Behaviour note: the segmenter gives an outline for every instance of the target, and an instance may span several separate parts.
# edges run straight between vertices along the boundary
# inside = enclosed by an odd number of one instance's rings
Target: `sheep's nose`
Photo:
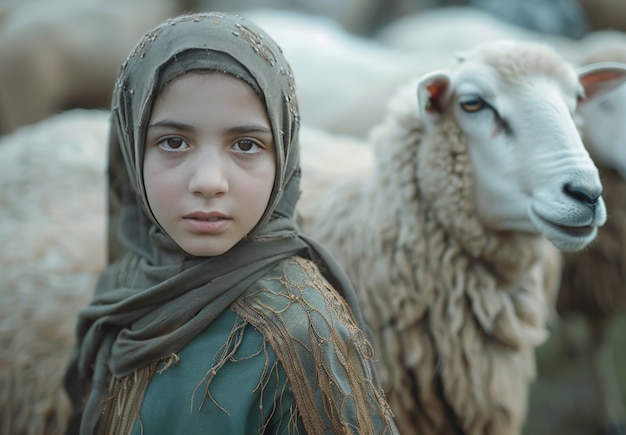
[[[566,195],[582,203],[588,204],[591,206],[595,206],[602,193],[602,188],[588,188],[588,187],[571,183],[566,183],[563,188]]]

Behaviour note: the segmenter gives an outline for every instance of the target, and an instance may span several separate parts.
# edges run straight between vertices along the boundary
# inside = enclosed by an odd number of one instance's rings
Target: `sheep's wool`
[[[344,183],[328,190],[321,201],[310,200],[301,206],[306,231],[325,243],[341,259],[357,287],[366,319],[374,333],[381,380],[401,434],[430,434],[463,433],[480,435],[519,433],[526,411],[528,383],[535,377],[534,348],[546,338],[545,323],[549,314],[546,289],[556,290],[559,255],[547,240],[531,234],[489,232],[477,219],[474,209],[472,171],[466,145],[456,124],[449,118],[428,141],[423,138],[423,126],[415,114],[414,86],[392,101],[387,120],[373,130],[370,138],[375,147],[377,163],[369,177],[356,183]]]

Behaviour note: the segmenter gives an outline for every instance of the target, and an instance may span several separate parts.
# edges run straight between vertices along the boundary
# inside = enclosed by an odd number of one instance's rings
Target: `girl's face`
[[[189,254],[197,256],[216,256],[225,253],[250,232],[263,215],[270,197],[276,170],[275,148],[268,118],[261,100],[248,84],[229,75],[218,73],[187,73],[171,81],[156,99],[148,126],[144,162],[144,182],[149,205],[160,225],[177,244]]]

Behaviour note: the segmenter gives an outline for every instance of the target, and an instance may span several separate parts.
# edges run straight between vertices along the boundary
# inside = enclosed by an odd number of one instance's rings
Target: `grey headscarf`
[[[281,260],[296,255],[312,259],[348,302],[357,320],[363,327],[350,282],[333,257],[322,247],[299,232],[294,217],[299,191],[300,170],[298,140],[299,117],[292,72],[276,43],[257,26],[237,15],[218,13],[183,15],[167,21],[149,31],[135,47],[120,69],[113,97],[109,150],[109,255],[111,263],[98,282],[92,303],[80,312],[77,327],[77,346],[71,357],[65,380],[66,387],[75,408],[77,423],[84,412],[81,433],[91,433],[97,425],[99,406],[105,394],[107,376],[123,377],[148,364],[178,351],[212,322],[248,288]],[[260,96],[266,107],[276,149],[276,176],[268,206],[262,218],[249,235],[223,255],[212,257],[193,257],[186,253],[158,226],[147,201],[143,179],[143,163],[146,130],[156,96],[161,88],[173,78],[192,70],[211,70],[233,75],[247,82]]]

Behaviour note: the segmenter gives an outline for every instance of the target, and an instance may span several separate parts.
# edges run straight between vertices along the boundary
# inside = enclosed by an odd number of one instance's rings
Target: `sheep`
[[[0,374],[0,435],[63,435],[70,413],[70,404],[61,386],[61,379],[74,338],[75,320],[78,310],[89,302],[98,275],[105,265],[105,149],[109,115],[107,111],[90,111],[77,109],[20,129],[0,141],[0,185],[4,186],[0,200]]]
[[[586,105],[581,108],[581,115],[585,121],[582,126],[582,131],[586,144],[593,151],[596,162],[615,169],[626,179],[626,155],[624,151],[626,144],[626,126],[622,121],[626,116],[626,88],[621,86],[606,97],[596,102],[592,105]],[[626,33],[617,31],[598,31],[589,35],[581,41],[581,53],[578,62],[583,70],[602,62],[608,62],[609,67],[615,63],[626,64]],[[623,77],[619,76],[616,78],[623,81]]]
[[[622,31],[626,31],[626,10],[623,3],[619,0],[578,0],[586,15],[590,25],[593,30],[600,30],[613,29]]]
[[[304,231],[324,243],[342,263],[354,283],[373,338],[381,381],[402,434],[520,434],[526,411],[529,384],[535,377],[534,349],[547,338],[546,323],[555,299],[560,277],[560,250],[577,251],[590,244],[606,217],[598,173],[582,143],[575,121],[576,100],[584,100],[582,85],[602,78],[602,70],[590,70],[578,79],[574,68],[547,45],[529,42],[500,41],[481,45],[461,56],[454,69],[430,72],[399,92],[389,104],[388,115],[381,124],[373,128],[364,147],[352,147],[345,155],[336,143],[303,143],[303,195],[298,208]],[[324,180],[324,166],[312,164],[315,153],[326,157],[326,166],[336,160],[347,173]],[[363,157],[353,174],[348,170],[355,153],[373,153],[370,163]],[[588,87],[591,99],[598,88]]]
[[[567,334],[568,321],[576,314],[582,315],[589,332],[589,364],[595,385],[598,407],[598,425],[608,434],[624,433],[626,429],[624,401],[620,394],[616,375],[613,365],[609,340],[609,332],[615,318],[626,313],[626,128],[623,120],[626,115],[626,86],[621,86],[618,90],[580,110],[584,120],[582,128],[584,142],[599,170],[604,188],[603,194],[608,211],[607,223],[599,230],[596,241],[583,251],[576,253],[565,253],[561,287],[559,291],[556,308],[560,320],[558,324],[563,350],[571,349],[574,344]],[[626,62],[626,34],[609,32],[600,34],[591,42],[595,47],[581,63],[592,64],[598,62]],[[603,44],[602,49],[598,43],[601,39]],[[610,38],[615,44],[607,44]]]
[[[569,59],[571,54],[576,52],[577,40],[564,36],[547,34],[527,29],[498,17],[485,10],[469,6],[453,6],[406,15],[394,21],[389,23],[377,32],[374,39],[389,47],[408,51],[437,49],[449,53],[470,49],[479,44],[508,39],[545,43],[557,48],[561,55]]]
[[[204,10],[236,11],[247,15],[248,11],[262,6],[265,10],[293,12],[303,16],[316,17],[325,17],[342,28],[357,34],[369,33],[379,7],[383,0],[345,0],[341,2],[321,2],[317,0],[300,0],[296,2],[289,0],[265,0],[261,2],[257,0],[199,0],[199,6]],[[263,27],[269,31],[271,29]]]
[[[437,50],[450,53],[468,49],[482,43],[510,39],[538,42],[550,45],[569,61],[577,65],[589,63],[594,51],[606,52],[606,43],[613,47],[626,43],[622,31],[612,30],[593,30],[577,39],[565,36],[548,34],[526,29],[497,17],[484,10],[466,6],[456,6],[407,15],[388,24],[375,35],[374,40],[391,49],[402,50],[406,53],[419,53],[424,50],[428,51]],[[462,39],[457,36],[463,34]]]
[[[142,0],[107,2],[96,0],[87,1],[67,0],[50,2],[32,0],[4,8],[4,16],[0,24],[0,135],[5,135],[24,125],[34,123],[60,111],[75,107],[104,109],[109,107],[117,69],[134,44],[144,32],[154,25],[194,4],[196,0]]]
[[[292,11],[280,11],[265,9],[246,10],[244,15],[266,29],[279,44],[290,62],[296,78],[298,99],[303,122],[308,126],[341,134],[365,138],[370,126],[383,118],[386,100],[397,87],[419,72],[426,72],[446,65],[449,61],[449,55],[438,50],[421,50],[418,56],[409,56],[402,50],[391,48],[377,41],[348,33],[335,21],[328,18],[312,16]]]

